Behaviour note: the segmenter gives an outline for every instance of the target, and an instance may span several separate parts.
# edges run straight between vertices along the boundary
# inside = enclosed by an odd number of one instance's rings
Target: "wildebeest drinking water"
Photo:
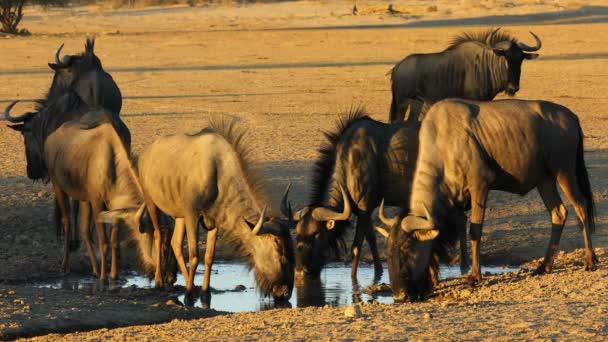
[[[112,258],[110,277],[114,280],[117,276],[118,230],[124,227],[136,244],[141,264],[148,275],[156,269],[156,251],[153,247],[153,236],[149,233],[140,233],[139,220],[144,210],[143,194],[122,138],[117,133],[110,114],[103,109],[93,109],[84,103],[75,92],[67,92],[58,100],[38,112],[27,113],[17,117],[10,117],[10,111],[16,102],[11,103],[4,112],[5,119],[16,124],[10,127],[23,133],[26,152],[28,177],[35,179],[46,178],[50,179],[58,203],[64,203],[67,196],[91,205],[93,217],[97,218],[96,224],[101,263],[100,279],[106,280],[106,252],[107,246],[104,227],[102,221],[112,224],[111,244]],[[174,263],[166,262],[172,257],[172,253],[165,253],[162,263],[167,282],[172,282],[175,278]],[[66,207],[60,205],[62,222],[69,233],[69,221]],[[85,240],[92,264],[96,264],[90,243]],[[88,230],[89,218],[81,218],[81,224]],[[67,261],[67,245],[63,259]]]
[[[291,236],[285,222],[265,216],[267,203],[262,194],[262,185],[251,168],[250,151],[242,131],[233,122],[217,121],[195,134],[178,134],[160,138],[142,152],[138,160],[138,170],[144,191],[147,205],[155,228],[155,233],[159,231],[157,208],[175,218],[175,227],[171,244],[181,270],[184,276],[189,294],[193,293],[195,271],[198,265],[198,233],[197,224],[200,220],[207,232],[207,242],[205,256],[205,274],[202,286],[203,295],[208,292],[217,236],[220,229],[231,244],[235,245],[255,270],[255,278],[262,293],[271,295],[278,299],[289,299],[292,293],[294,278],[293,270],[294,258]],[[182,253],[183,234],[187,235],[189,259],[189,271],[186,267]]]
[[[426,54],[411,54],[398,63],[391,69],[392,92],[392,100],[390,112],[390,122],[402,121],[409,106],[410,112],[408,121],[415,122],[419,120],[419,115],[437,101],[448,98],[463,98],[475,100],[491,100],[498,94],[504,91],[509,95],[514,95],[519,89],[522,60],[538,58],[538,54],[528,53],[541,49],[541,41],[534,33],[530,32],[536,40],[536,46],[530,47],[496,28],[496,30],[480,33],[464,33],[454,39],[451,45],[442,52]]]
[[[591,234],[594,230],[594,208],[592,192],[584,160],[583,135],[577,116],[568,109],[560,105],[544,101],[503,100],[487,102],[452,99],[439,102],[430,109],[421,125],[419,136],[419,152],[413,182],[408,215],[393,225],[388,242],[400,248],[390,249],[388,253],[399,253],[400,262],[389,266],[396,269],[390,271],[401,275],[400,281],[391,283],[396,299],[404,299],[406,292],[411,300],[422,299],[431,289],[428,268],[433,258],[441,256],[447,246],[452,245],[462,227],[465,210],[471,209],[470,237],[472,244],[473,267],[468,279],[472,285],[481,280],[479,256],[480,242],[488,192],[493,189],[524,195],[536,187],[550,215],[552,224],[550,241],[543,261],[536,273],[550,272],[568,212],[558,193],[558,183],[572,204],[581,223],[586,252],[584,270],[594,270],[596,259],[592,249]]]
[[[335,130],[325,134],[326,142],[319,150],[320,156],[315,165],[309,204],[304,208],[292,214],[285,194],[281,207],[284,214],[296,221],[296,269],[299,274],[318,276],[323,266],[330,257],[328,252],[332,249],[339,251],[340,241],[352,212],[357,218],[355,236],[352,246],[352,276],[355,280],[363,239],[367,240],[373,256],[377,278],[381,275],[382,269],[371,219],[371,214],[384,197],[389,205],[407,206],[417,149],[417,127],[411,127],[403,122],[392,124],[381,123],[368,117],[364,110],[358,108],[343,116]]]

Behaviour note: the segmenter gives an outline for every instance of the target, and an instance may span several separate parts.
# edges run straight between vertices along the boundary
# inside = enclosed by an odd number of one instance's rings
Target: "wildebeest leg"
[[[99,250],[100,258],[100,281],[104,282],[107,279],[106,261],[107,241],[106,238],[105,230],[103,222],[102,222],[97,219],[95,219],[96,230],[97,234]],[[101,203],[91,202],[91,206],[93,217],[97,218],[102,210],[103,208]]]
[[[382,265],[379,254],[377,244],[375,231],[372,222],[370,213],[366,212],[363,212],[358,214],[358,221],[357,223],[359,227],[359,222],[361,222],[361,228],[365,228],[365,238],[370,247],[374,263],[374,279],[379,281],[382,275],[383,271]]]
[[[53,184],[53,187],[55,195],[55,199],[61,216],[61,220],[64,232],[64,250],[63,259],[61,267],[64,274],[67,274],[69,271],[69,254],[70,232],[70,220],[68,214],[67,206],[69,205],[67,196],[57,185]]]
[[[467,279],[469,285],[473,286],[481,281],[480,262],[479,258],[480,252],[480,241],[482,234],[482,229],[485,213],[486,203],[488,194],[488,190],[484,185],[482,187],[471,191],[471,218],[470,231],[472,251],[472,270]]]
[[[113,224],[111,228],[111,235],[110,239],[111,247],[111,261],[110,280],[116,280],[118,276],[117,265],[119,242],[118,230],[119,228],[117,224]]]
[[[591,204],[587,202],[581,191],[573,172],[571,172],[567,175],[563,176],[558,176],[558,181],[562,189],[572,204],[581,223],[582,231],[586,250],[584,270],[588,271],[592,271],[596,269],[595,260],[597,260],[593,251],[589,225],[586,207]]]
[[[468,271],[469,267],[469,263],[467,249],[466,227],[466,225],[463,230],[459,234],[460,256],[460,265],[461,275],[465,275]]]
[[[158,216],[158,211],[156,205],[146,196],[145,200],[149,215],[153,225],[154,233],[154,247],[156,252],[155,269],[155,288],[161,288],[163,285],[163,279],[161,273],[161,234],[159,221]]]
[[[539,193],[545,205],[551,216],[551,221],[552,225],[550,241],[543,261],[536,270],[534,274],[542,274],[551,272],[555,256],[559,248],[559,244],[563,229],[567,216],[567,210],[562,201],[558,192],[556,184],[554,179],[541,182],[538,187]]]
[[[171,241],[172,248],[180,269],[185,280],[189,279],[188,278],[188,271],[184,260],[183,253],[183,244],[185,232],[185,226],[183,218],[175,218],[175,222],[174,229]]]
[[[395,103],[395,107],[391,106],[390,121],[390,123],[400,122],[404,122],[403,121],[405,117],[406,111],[411,102],[411,100],[407,98],[405,98],[401,101],[394,99]]]
[[[84,201],[80,201],[80,216],[79,229],[84,241],[85,246],[89,257],[92,269],[94,276],[99,276],[96,257],[94,252],[90,235],[90,230],[91,208],[89,203]]]
[[[357,219],[356,231],[351,250],[352,254],[352,259],[351,278],[356,282],[358,264],[359,262],[361,249],[365,232],[365,227],[363,221],[360,214],[358,214]]]
[[[187,291],[191,294],[194,287],[194,280],[195,274],[198,264],[198,224],[198,219],[191,215],[184,218],[186,230],[188,246],[189,260],[189,271],[186,286]]]
[[[216,228],[207,231],[207,241],[206,246],[204,264],[205,262],[205,269],[204,278],[201,290],[202,293],[208,293],[210,286],[210,279],[213,261],[214,261],[215,249],[218,229]]]

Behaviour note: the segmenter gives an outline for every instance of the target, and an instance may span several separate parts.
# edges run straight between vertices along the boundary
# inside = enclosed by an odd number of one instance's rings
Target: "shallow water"
[[[249,271],[246,265],[238,263],[225,263],[219,262],[214,264],[211,280],[212,291],[209,304],[197,298],[194,303],[188,303],[200,307],[209,307],[216,310],[231,312],[259,311],[279,307],[297,307],[330,305],[335,306],[341,306],[350,304],[354,302],[366,302],[376,301],[389,304],[393,302],[390,292],[383,292],[371,295],[364,291],[370,285],[382,283],[389,284],[388,273],[386,267],[379,282],[373,283],[373,266],[369,264],[360,264],[358,271],[359,285],[353,286],[350,277],[350,264],[338,263],[329,264],[322,272],[319,281],[307,281],[304,286],[295,287],[289,302],[281,302],[277,303],[271,298],[263,298],[256,289],[253,273]],[[43,287],[90,291],[95,291],[98,285],[98,279],[91,277],[68,276],[61,279],[49,282],[37,283],[36,286]],[[142,288],[150,288],[154,286],[153,282],[135,272],[127,275],[125,280],[120,282],[119,286],[124,287],[136,286]],[[444,265],[441,268],[440,279],[460,277],[460,270],[458,266]],[[518,268],[483,266],[482,273],[498,274],[516,270]],[[203,267],[199,267],[195,279],[195,285],[200,285],[203,277]],[[185,286],[185,282],[180,273],[176,284]],[[182,293],[177,299],[183,303],[186,299]],[[236,291],[238,285],[241,289]]]

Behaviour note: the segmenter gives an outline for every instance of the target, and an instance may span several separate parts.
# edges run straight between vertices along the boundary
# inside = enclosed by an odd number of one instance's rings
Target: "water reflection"
[[[367,291],[369,285],[388,284],[388,273],[385,268],[382,279],[374,279],[374,270],[372,265],[364,264],[360,265],[358,272],[358,281],[352,282],[350,275],[350,264],[330,264],[322,272],[318,279],[296,279],[294,291],[290,300],[277,302],[271,298],[263,296],[257,291],[254,277],[246,265],[234,263],[216,263],[212,273],[210,293],[201,295],[198,288],[188,297],[183,293],[174,292],[175,301],[181,304],[230,312],[255,311],[279,308],[285,308],[329,305],[334,306],[340,306],[355,303],[368,303],[374,301],[382,303],[393,303],[390,291],[379,292]],[[152,288],[154,282],[136,273],[128,273],[124,280],[113,283],[100,283],[98,279],[91,277],[69,276],[56,280],[35,284],[40,287],[48,287],[79,291],[89,294],[93,294],[97,292],[129,287]],[[460,277],[460,271],[458,266],[442,266],[440,279],[455,277]],[[515,270],[515,268],[482,267],[482,272],[499,273]],[[195,284],[201,284],[203,276],[203,269],[195,275]],[[175,284],[185,286],[184,279],[180,276]]]

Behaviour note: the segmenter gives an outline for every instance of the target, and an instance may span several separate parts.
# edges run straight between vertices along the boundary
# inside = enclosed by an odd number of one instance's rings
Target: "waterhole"
[[[257,291],[254,276],[244,264],[218,262],[214,264],[211,279],[211,285],[212,289],[210,299],[202,301],[197,296],[191,305],[229,312],[259,311],[273,308],[317,306],[329,305],[334,306],[348,305],[357,302],[367,303],[373,301],[389,304],[393,303],[392,294],[388,291],[373,292],[367,290],[370,285],[389,284],[388,272],[385,267],[381,280],[374,282],[374,267],[369,264],[360,264],[358,271],[358,284],[353,284],[350,275],[351,270],[350,264],[334,263],[327,265],[322,272],[319,281],[308,280],[303,283],[297,283],[293,291],[291,299],[287,302],[276,302],[271,298],[266,298]],[[98,285],[98,280],[92,277],[72,276],[67,276],[61,279],[35,284],[39,287],[60,288],[74,290],[90,291]],[[145,277],[133,272],[129,274],[123,274],[124,279],[118,283],[120,287],[152,288],[155,284]],[[451,265],[442,265],[440,275],[440,279],[452,278],[461,276],[459,267]],[[517,268],[509,267],[483,266],[482,273],[498,274],[517,270]],[[195,285],[200,286],[203,276],[203,267],[198,268],[195,279]],[[183,304],[186,300],[183,294],[176,293],[177,299]],[[184,286],[185,282],[180,273],[176,285]]]

